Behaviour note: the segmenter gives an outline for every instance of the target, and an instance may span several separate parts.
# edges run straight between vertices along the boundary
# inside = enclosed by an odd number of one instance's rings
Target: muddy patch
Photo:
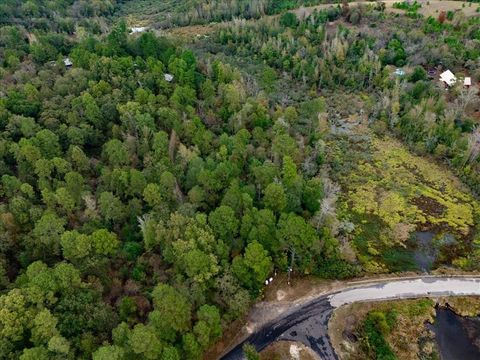
[[[260,353],[260,359],[263,360],[320,360],[318,356],[308,347],[302,344],[297,342],[287,341],[278,341],[273,343]]]
[[[415,263],[419,270],[425,272],[429,272],[432,268],[435,261],[438,255],[438,251],[433,243],[434,238],[435,234],[431,232],[417,232],[414,234],[415,238],[415,249],[413,255],[413,259]]]
[[[426,214],[433,216],[437,216],[440,217],[444,212],[446,208],[437,201],[431,198],[422,195],[412,200],[412,204],[416,205],[420,210]]]

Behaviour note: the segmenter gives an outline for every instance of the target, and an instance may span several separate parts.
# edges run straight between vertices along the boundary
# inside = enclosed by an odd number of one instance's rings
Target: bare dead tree
[[[470,163],[472,163],[479,157],[480,153],[480,127],[477,127],[469,137],[468,140],[468,146],[466,159],[465,164]]]
[[[170,137],[169,146],[169,158],[171,162],[174,162],[175,151],[177,143],[177,136],[175,130],[172,130]]]
[[[458,97],[456,102],[457,108],[457,115],[460,116],[464,114],[468,106],[473,103],[477,99],[477,95],[478,89],[474,87],[469,87],[471,88],[463,88],[460,93]]]

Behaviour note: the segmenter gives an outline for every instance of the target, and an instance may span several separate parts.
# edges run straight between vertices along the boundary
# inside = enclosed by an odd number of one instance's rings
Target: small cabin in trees
[[[451,87],[456,83],[457,79],[455,75],[449,70],[447,70],[441,74],[440,75],[440,79],[447,87]]]
[[[63,60],[65,66],[68,68],[73,66],[73,63],[70,58],[68,58],[68,57]]]
[[[148,27],[134,27],[130,28],[130,34],[133,34],[145,32],[147,29],[148,31]]]
[[[174,78],[174,76],[170,74],[166,73],[165,75],[164,73],[164,77],[165,81],[170,82],[172,82]]]

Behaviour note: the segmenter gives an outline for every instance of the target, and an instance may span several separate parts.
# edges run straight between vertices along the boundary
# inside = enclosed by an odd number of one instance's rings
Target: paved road
[[[251,335],[242,343],[238,345],[221,359],[226,360],[238,360],[243,359],[242,345],[246,342],[252,344],[259,352],[271,343],[278,340],[287,340],[298,341],[312,348],[324,360],[334,360],[338,359],[328,337],[328,322],[335,308],[356,302],[425,297],[472,295],[480,295],[480,278],[458,277],[453,278],[437,277],[419,277],[418,279],[386,281],[366,285],[349,287],[333,293],[322,295],[315,299],[289,311],[276,320]]]

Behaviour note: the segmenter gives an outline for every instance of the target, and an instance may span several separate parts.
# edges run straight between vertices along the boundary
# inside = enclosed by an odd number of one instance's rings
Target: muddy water
[[[435,323],[428,327],[434,331],[440,355],[442,360],[480,360],[480,349],[473,344],[478,341],[480,334],[480,318],[468,318],[459,316],[449,309],[442,307],[437,307]]]

